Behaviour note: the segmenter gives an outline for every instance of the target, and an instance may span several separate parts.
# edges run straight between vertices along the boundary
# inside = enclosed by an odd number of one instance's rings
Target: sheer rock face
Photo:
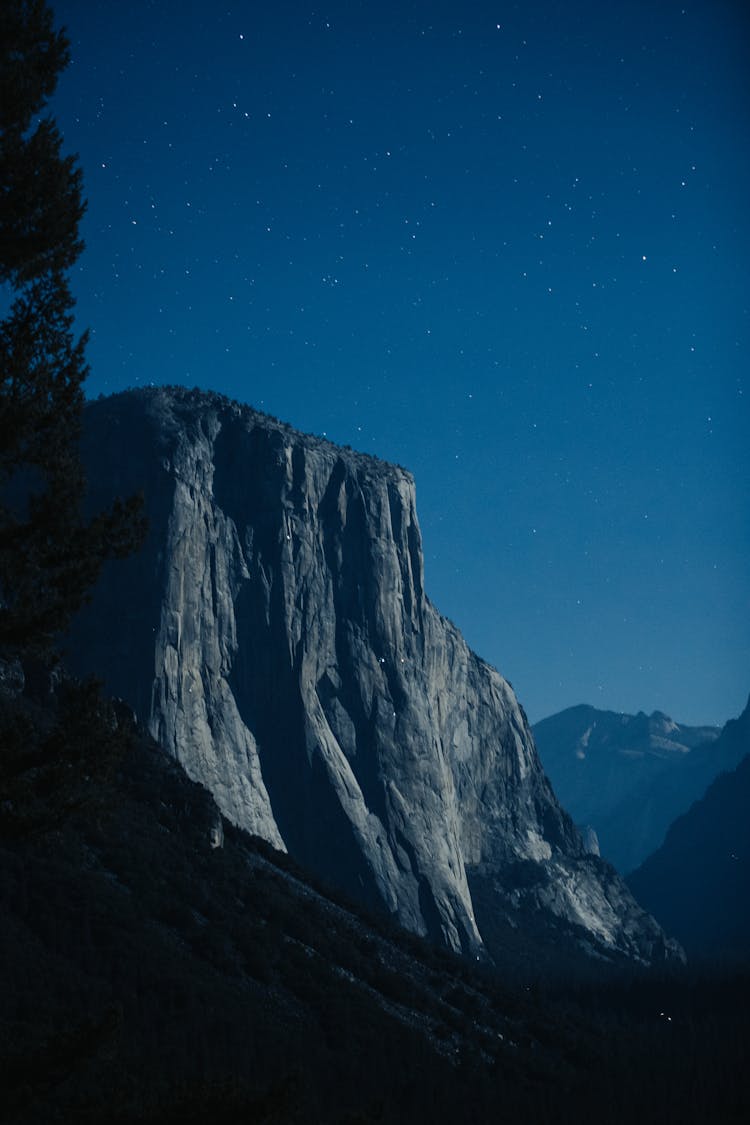
[[[422,552],[412,476],[404,470],[308,436],[214,395],[162,388],[124,394],[88,406],[84,447],[94,505],[143,487],[151,529],[145,549],[133,559],[110,565],[70,641],[75,661],[102,676],[111,691],[129,700],[163,748],[211,791],[225,817],[282,848],[360,901],[390,909],[406,927],[466,951],[481,952],[482,941],[474,917],[466,870],[504,885],[503,909],[512,909],[513,887],[503,884],[503,874],[531,864],[545,877],[534,907],[552,913],[602,948],[646,960],[673,954],[656,924],[641,911],[618,878],[588,857],[570,818],[560,809],[541,768],[523,712],[506,680],[469,650],[457,629],[438,614],[424,594]]]

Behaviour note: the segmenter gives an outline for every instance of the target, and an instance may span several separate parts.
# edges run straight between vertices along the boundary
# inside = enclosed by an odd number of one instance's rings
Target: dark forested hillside
[[[736,1079],[750,1010],[747,981],[735,979],[729,988],[679,975],[667,979],[606,976],[564,984],[549,974],[535,982],[506,962],[501,973],[434,948],[378,917],[368,918],[315,887],[282,853],[224,824],[211,797],[134,730],[119,711],[120,737],[110,779],[81,777],[64,821],[38,819],[33,831],[4,830],[0,845],[0,1071],[3,1121],[48,1122],[290,1121],[373,1122],[496,1121],[499,1104],[507,1121],[731,1120],[746,1096]]]
[[[691,957],[705,959],[725,958],[750,962],[750,761],[748,755],[736,769],[717,778],[700,801],[672,825],[662,846],[627,878],[639,899],[685,947]]]

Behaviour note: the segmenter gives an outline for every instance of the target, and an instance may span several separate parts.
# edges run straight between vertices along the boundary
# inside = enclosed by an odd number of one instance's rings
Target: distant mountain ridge
[[[524,714],[506,680],[470,650],[458,630],[439,614],[424,592],[423,559],[413,479],[405,470],[308,435],[215,394],[157,387],[91,403],[86,412],[83,452],[95,507],[107,496],[144,488],[151,533],[141,553],[108,569],[69,641],[77,670],[96,670],[111,692],[129,701],[159,744],[212,793],[225,817],[273,844],[358,900],[393,914],[404,927],[477,957],[493,931],[511,937],[531,917],[550,945],[568,944],[599,956],[651,962],[680,956],[609,866],[587,852],[568,815],[559,807],[541,767]],[[484,933],[478,922],[475,901],[481,901]]]
[[[716,744],[725,759],[745,753],[736,768],[720,774],[711,784],[703,796],[672,824],[661,847],[630,875],[627,881],[639,899],[685,947],[689,955],[707,958],[739,958],[750,964],[750,701],[742,715],[726,724]]]
[[[597,833],[602,855],[624,873],[631,870],[660,845],[671,822],[694,802],[721,770],[733,768],[739,760],[731,745],[717,742],[721,728],[682,726],[661,711],[631,715],[578,705],[543,720],[533,726],[534,737],[542,762],[559,800],[579,825],[591,826]]]

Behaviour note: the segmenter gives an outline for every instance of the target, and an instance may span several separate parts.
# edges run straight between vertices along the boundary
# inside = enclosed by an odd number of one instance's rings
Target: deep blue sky
[[[429,593],[477,651],[510,678],[532,721],[580,701],[624,711],[664,709],[683,722],[722,722],[740,712],[750,689],[750,539],[747,498],[750,188],[748,20],[742,3],[727,0],[455,3],[334,0],[321,7],[290,0],[275,3],[60,0],[53,7],[72,39],[74,60],[53,103],[69,149],[80,154],[89,202],[84,231],[88,249],[72,276],[82,325],[91,326],[89,395],[155,381],[215,388],[294,424],[407,466],[416,476]]]

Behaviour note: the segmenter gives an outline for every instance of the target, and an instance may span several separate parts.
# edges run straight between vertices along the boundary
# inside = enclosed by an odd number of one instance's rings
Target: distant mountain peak
[[[534,724],[533,732],[542,761],[560,801],[578,823],[591,824],[599,835],[602,855],[624,872],[631,870],[659,845],[671,821],[694,801],[721,769],[736,765],[736,760],[727,760],[717,742],[720,728],[683,726],[661,710],[640,711],[633,715],[578,705]]]

